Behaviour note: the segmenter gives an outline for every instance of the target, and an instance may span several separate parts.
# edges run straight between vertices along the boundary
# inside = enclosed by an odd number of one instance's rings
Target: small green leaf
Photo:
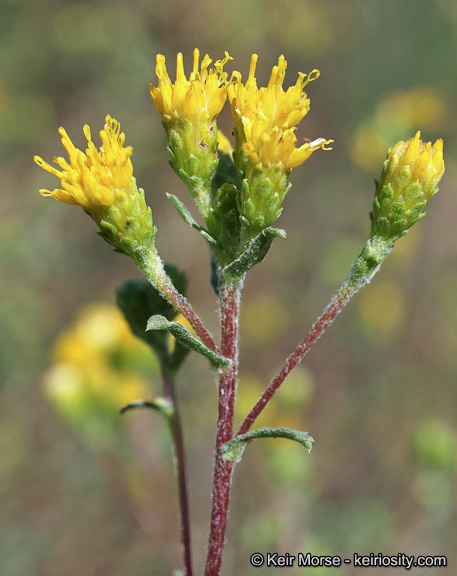
[[[198,339],[192,336],[186,328],[177,322],[171,322],[163,316],[155,315],[148,320],[146,330],[149,331],[156,330],[160,331],[165,330],[170,332],[175,338],[179,342],[188,348],[206,357],[215,368],[227,367],[230,365],[230,361],[214,352]]]
[[[173,204],[182,218],[188,225],[196,230],[211,244],[215,244],[216,242],[214,238],[194,219],[190,213],[187,208],[175,195],[167,193],[167,196]]]
[[[292,440],[300,444],[310,453],[312,448],[312,444],[314,440],[308,433],[284,427],[269,428],[267,427],[250,431],[244,434],[237,436],[232,440],[225,444],[222,449],[222,455],[225,460],[239,462],[248,443],[256,439],[263,438],[280,438]]]
[[[176,312],[173,308],[149,282],[142,280],[131,280],[126,282],[116,291],[117,303],[129,324],[133,333],[151,346],[162,362],[170,362],[167,337],[165,333],[158,333],[146,332],[145,327],[148,320],[151,316],[158,314],[171,320],[176,316]],[[187,283],[185,275],[173,266],[165,264],[165,269],[174,286],[181,294],[185,294]],[[173,369],[179,368],[178,360],[183,361],[186,354],[175,355],[174,352]]]
[[[134,401],[130,403],[124,407],[120,410],[120,414],[124,414],[127,412],[139,409],[151,409],[159,412],[168,419],[173,415],[174,410],[172,405],[170,401],[162,397],[156,397],[150,401],[140,400]]]
[[[271,227],[268,227],[246,245],[242,253],[232,262],[224,268],[223,273],[239,277],[244,276],[254,265],[263,261],[271,247],[274,238],[278,237],[285,238],[286,234],[284,230]]]
[[[160,315],[154,315],[148,320],[147,324],[146,331],[155,330],[165,330],[169,329],[171,322],[170,322],[164,317]]]

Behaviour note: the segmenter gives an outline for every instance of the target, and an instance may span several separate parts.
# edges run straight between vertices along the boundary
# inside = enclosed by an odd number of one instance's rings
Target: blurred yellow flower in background
[[[62,417],[77,428],[90,441],[100,441],[120,427],[119,409],[132,401],[149,397],[150,393],[147,381],[141,372],[141,367],[146,367],[154,373],[158,371],[156,359],[144,342],[134,336],[120,311],[114,306],[99,304],[85,306],[80,312],[74,325],[61,334],[54,347],[52,354],[52,363],[44,378],[44,393]],[[94,438],[94,429],[98,438]]]
[[[437,90],[429,87],[417,87],[412,89],[392,94],[382,98],[377,107],[377,114],[382,120],[387,122],[393,126],[397,126],[406,130],[415,126],[420,126],[424,130],[429,130],[440,131],[445,125],[446,119],[448,112],[448,108],[441,95]]]
[[[360,293],[357,303],[358,316],[365,326],[379,335],[391,336],[402,326],[407,314],[407,310],[405,296],[401,289],[393,282],[385,280],[372,284]]]
[[[423,131],[437,132],[443,128],[449,115],[448,106],[443,97],[437,90],[427,87],[416,87],[411,89],[386,95],[381,98],[372,117],[364,121],[355,131],[350,140],[350,153],[352,162],[360,169],[366,172],[375,172],[385,156],[385,150],[390,146],[392,141],[400,140],[408,133],[419,128]]]
[[[259,417],[256,424],[259,428],[263,426],[282,426],[295,428],[300,430],[307,427],[308,416],[307,409],[313,397],[315,389],[315,383],[311,372],[303,366],[298,366],[290,373],[284,383],[279,389],[274,399]],[[265,387],[264,383],[255,374],[246,374],[241,376],[237,394],[236,417],[241,422],[248,412],[260,397]],[[283,442],[269,442],[269,447],[283,449]]]

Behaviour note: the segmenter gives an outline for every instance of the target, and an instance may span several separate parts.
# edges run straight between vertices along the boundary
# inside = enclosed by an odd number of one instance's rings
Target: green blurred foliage
[[[310,85],[311,111],[297,132],[298,139],[334,138],[333,152],[317,152],[291,175],[293,184],[279,222],[289,236],[276,241],[266,261],[253,270],[246,285],[242,311],[239,421],[336,290],[367,236],[374,186],[387,147],[421,129],[424,140],[444,137],[446,169],[439,194],[429,203],[427,218],[399,242],[380,273],[312,350],[280,398],[267,408],[261,424],[290,426],[309,431],[316,441],[311,455],[281,440],[254,443],[236,469],[224,574],[250,574],[249,557],[254,551],[306,552],[347,555],[369,553],[447,554],[450,567],[457,561],[456,431],[457,427],[457,338],[456,119],[457,69],[452,55],[457,52],[457,8],[454,0],[345,0],[235,0],[225,3],[184,0],[81,1],[73,0],[0,0],[0,575],[5,576],[149,575],[170,573],[180,562],[168,431],[153,413],[134,413],[118,419],[119,432],[110,445],[94,448],[52,408],[42,390],[43,375],[50,362],[49,351],[58,334],[77,318],[80,306],[95,301],[114,303],[114,288],[138,273],[127,259],[109,251],[81,210],[41,198],[37,191],[57,183],[32,163],[34,153],[48,159],[63,152],[56,129],[63,124],[76,145],[83,146],[82,126],[88,122],[95,136],[108,112],[119,120],[131,146],[136,178],[153,210],[160,256],[187,271],[190,299],[215,335],[218,328],[207,253],[200,235],[186,227],[164,195],[169,191],[188,203],[184,187],[172,174],[164,147],[165,137],[149,96],[148,82],[154,81],[155,53],[164,53],[171,71],[178,50],[189,67],[195,45],[217,60],[227,49],[245,78],[251,53],[260,54],[257,77],[264,84],[281,52],[289,62],[285,85],[294,84],[298,73],[320,68],[321,78]],[[196,567],[202,566],[207,533],[216,402],[213,378],[203,359],[190,357],[178,383],[188,450]],[[227,109],[218,123],[228,136],[233,128]],[[150,371],[150,393],[161,393],[158,377]],[[356,570],[344,567],[337,574],[352,576]]]

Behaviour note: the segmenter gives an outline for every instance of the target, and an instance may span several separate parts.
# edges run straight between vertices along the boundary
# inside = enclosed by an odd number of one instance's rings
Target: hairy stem
[[[322,314],[313,326],[305,339],[300,342],[294,351],[288,358],[282,368],[273,379],[256,404],[246,417],[239,430],[237,436],[247,432],[266,406],[276,391],[291,371],[303,358],[313,344],[324,332],[355,294],[362,288],[369,283],[379,270],[382,264],[393,248],[393,242],[375,236],[366,242],[362,251],[353,264],[346,280],[332,299]]]
[[[205,344],[213,351],[219,354],[219,350],[215,342],[207,330],[187,299],[178,292],[167,276],[160,279],[156,286],[164,297],[171,303],[173,307],[187,319]]]
[[[268,387],[243,422],[237,434],[237,436],[247,432],[266,406],[276,391],[291,371],[303,358],[314,342],[322,335],[325,330],[349,301],[354,293],[349,290],[343,290],[336,295],[311,329],[307,337],[301,341],[294,351],[287,359],[283,367],[276,375],[270,383]]]
[[[173,414],[169,419],[169,423],[173,442],[174,452],[174,461],[178,485],[180,534],[183,572],[184,576],[193,576],[191,550],[191,541],[190,520],[186,472],[185,451],[181,421],[175,388],[175,383],[173,378],[166,366],[162,365],[162,377],[165,397],[169,400],[173,407]]]
[[[229,462],[223,459],[221,452],[222,447],[232,439],[234,407],[238,366],[238,325],[240,294],[240,286],[222,285],[220,293],[221,325],[222,341],[222,354],[231,360],[231,365],[220,373],[219,382],[219,403],[215,455],[211,518],[209,542],[205,572],[205,576],[219,576],[225,539],[231,484],[234,462]]]
[[[163,264],[158,256],[154,251],[146,256],[138,257],[137,264],[140,269],[159,292],[172,306],[188,320],[198,335],[206,345],[213,351],[219,354],[219,350],[214,340],[209,333],[187,299],[181,294],[177,290],[166,273]]]

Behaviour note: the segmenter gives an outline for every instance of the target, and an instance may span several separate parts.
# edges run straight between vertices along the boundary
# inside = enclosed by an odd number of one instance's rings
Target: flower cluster
[[[328,150],[333,140],[319,138],[297,147],[296,127],[310,111],[310,101],[305,91],[308,84],[319,77],[318,69],[307,75],[300,73],[294,85],[283,89],[287,65],[284,56],[280,56],[266,87],[258,87],[256,76],[257,54],[252,55],[248,76],[244,84],[240,72],[234,71],[230,78],[224,69],[231,58],[228,53],[211,68],[212,60],[206,54],[200,63],[200,52],[195,49],[191,74],[185,76],[182,53],[178,54],[175,81],[170,80],[163,54],[157,56],[156,69],[158,86],[150,85],[151,97],[163,121],[173,168],[187,186],[207,226],[207,231],[196,223],[176,197],[174,202],[184,219],[203,234],[210,243],[214,263],[222,267],[245,257],[257,241],[258,255],[251,260],[258,262],[267,246],[265,238],[275,236],[270,226],[281,215],[283,201],[290,187],[288,180],[291,169],[303,163],[318,149]],[[108,115],[100,135],[102,146],[97,150],[87,124],[83,129],[88,143],[85,153],[75,147],[64,128],[58,129],[69,160],[54,158],[57,169],[35,155],[36,164],[60,178],[61,188],[39,192],[69,204],[79,205],[95,220],[103,237],[117,250],[131,256],[142,269],[161,270],[154,244],[155,231],[150,210],[146,205],[143,191],[137,188],[131,160],[132,148],[125,145],[125,138],[117,121]],[[423,216],[423,208],[434,193],[444,170],[442,139],[432,145],[422,143],[419,131],[413,139],[398,142],[389,152],[376,193],[372,215],[372,236],[394,241],[408,230],[413,223]],[[235,147],[217,130],[217,118],[228,98],[234,121]]]
[[[209,216],[211,205],[210,191],[212,178],[215,174],[218,143],[216,119],[227,99],[227,76],[223,70],[230,57],[227,52],[224,59],[216,61],[213,69],[209,69],[212,61],[206,54],[199,66],[200,53],[196,48],[194,52],[193,69],[188,79],[184,72],[183,57],[180,52],[177,57],[176,78],[174,85],[170,80],[163,55],[157,55],[156,63],[157,87],[150,84],[151,97],[159,114],[162,116],[173,168],[180,178],[185,182],[205,221]]]
[[[235,124],[236,144],[234,158],[236,166],[244,179],[242,189],[241,216],[246,236],[254,236],[273,223],[280,215],[284,199],[289,189],[288,178],[291,169],[303,163],[319,148],[325,149],[332,142],[321,138],[296,148],[297,139],[294,133],[298,124],[306,115],[310,108],[310,101],[304,90],[308,83],[319,77],[319,71],[313,70],[307,77],[304,73],[299,74],[296,84],[284,91],[283,86],[287,65],[284,55],[279,57],[277,66],[273,67],[267,87],[258,88],[255,74],[258,57],[255,53],[251,59],[249,74],[244,85],[241,80],[241,75],[238,71],[233,74],[234,80],[228,85],[228,95]]]

